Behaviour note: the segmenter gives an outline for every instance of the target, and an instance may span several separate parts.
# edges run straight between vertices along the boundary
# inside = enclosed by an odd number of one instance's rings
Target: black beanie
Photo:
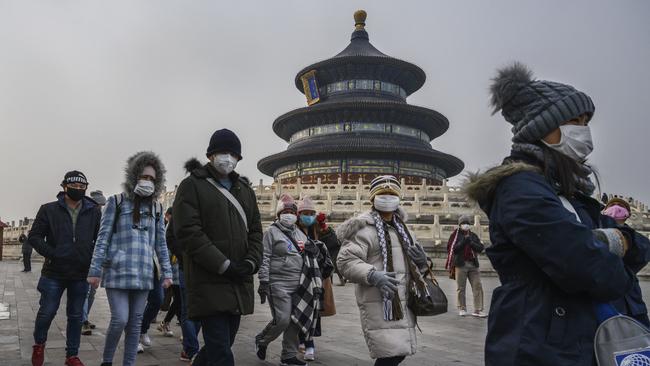
[[[207,149],[206,156],[209,157],[217,152],[229,152],[235,154],[240,160],[242,159],[241,152],[241,144],[239,139],[234,132],[228,129],[221,129],[214,132],[210,140],[209,145]]]
[[[72,183],[77,183],[88,184],[86,177],[82,172],[74,170],[66,173],[62,182],[61,183],[62,186]]]

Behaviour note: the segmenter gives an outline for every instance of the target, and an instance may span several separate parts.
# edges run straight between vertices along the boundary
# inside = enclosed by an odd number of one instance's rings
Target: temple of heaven
[[[308,106],[291,111],[277,118],[273,124],[274,133],[289,143],[287,150],[264,158],[258,162],[258,169],[281,183],[295,183],[299,177],[302,183],[343,183],[369,182],[378,175],[391,174],[403,179],[407,184],[420,184],[425,180],[427,184],[438,185],[445,179],[461,173],[464,163],[456,157],[432,149],[431,141],[445,133],[450,124],[445,116],[431,109],[407,104],[406,98],[423,86],[426,78],[424,71],[416,65],[389,56],[376,49],[369,41],[369,36],[365,28],[366,12],[361,10],[354,13],[355,26],[350,43],[344,50],[333,57],[306,67],[296,75],[295,84],[299,91],[306,95]]]

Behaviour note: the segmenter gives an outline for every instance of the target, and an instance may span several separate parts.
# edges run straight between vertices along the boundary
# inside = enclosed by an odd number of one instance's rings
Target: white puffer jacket
[[[368,274],[373,268],[379,271],[383,270],[383,260],[377,232],[372,216],[367,212],[348,220],[337,228],[336,233],[343,244],[337,258],[338,268],[346,279],[356,284],[356,298],[360,313],[360,318],[363,332],[372,358],[381,358],[410,355],[415,354],[417,346],[415,330],[415,317],[407,306],[406,286],[408,278],[406,260],[399,242],[398,234],[394,228],[389,227],[394,271],[399,282],[398,291],[405,317],[398,321],[387,321],[383,319],[383,303],[380,291],[368,282]],[[397,211],[404,222],[407,215],[402,211]]]

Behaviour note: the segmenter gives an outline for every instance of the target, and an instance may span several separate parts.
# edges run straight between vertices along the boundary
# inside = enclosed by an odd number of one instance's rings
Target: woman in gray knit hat
[[[593,148],[589,123],[594,115],[594,104],[588,95],[566,84],[534,79],[530,70],[521,64],[517,63],[498,71],[491,87],[494,112],[500,111],[507,122],[513,125],[512,153],[500,165],[482,174],[471,177],[465,188],[468,196],[476,201],[489,217],[491,245],[486,251],[502,283],[493,293],[489,316],[485,350],[485,364],[504,366],[527,365],[546,366],[567,365],[590,366],[595,364],[593,338],[601,316],[615,304],[620,312],[633,314],[645,309],[634,273],[644,267],[650,258],[650,241],[629,228],[618,226],[612,219],[601,215],[601,204],[591,197],[595,188],[590,178],[592,171],[586,160]]]

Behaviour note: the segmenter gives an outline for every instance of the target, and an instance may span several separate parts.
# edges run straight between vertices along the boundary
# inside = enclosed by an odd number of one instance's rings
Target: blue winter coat
[[[85,280],[86,278],[99,228],[101,214],[95,202],[87,197],[83,198],[82,206],[78,214],[76,226],[73,233],[72,218],[68,210],[64,199],[65,193],[60,192],[57,197],[57,201],[48,203],[41,206],[36,216],[28,236],[27,243],[46,259],[42,269],[42,275],[48,278],[63,280]]]
[[[90,268],[89,277],[102,277],[102,286],[106,288],[137,290],[152,290],[154,282],[154,256],[156,256],[161,268],[161,274],[163,278],[172,278],[172,272],[165,237],[165,226],[161,208],[158,215],[153,215],[151,204],[142,204],[140,208],[141,217],[139,223],[133,223],[133,201],[125,196],[121,203],[116,225],[116,232],[113,232],[116,210],[116,196],[111,196],[107,201],[101,220],[101,225]]]
[[[490,236],[492,245],[486,252],[503,284],[494,290],[489,316],[485,350],[485,362],[487,366],[565,365],[594,366],[593,339],[597,325],[594,303],[608,302],[624,298],[635,291],[635,275],[631,269],[648,262],[648,240],[635,241],[639,236],[628,236],[630,247],[624,260],[610,253],[606,245],[594,239],[592,229],[610,224],[600,215],[599,203],[585,196],[570,200],[580,218],[580,223],[574,214],[564,207],[554,189],[536,167],[523,163],[501,165],[474,179],[466,187],[468,195],[479,203],[490,219]]]

